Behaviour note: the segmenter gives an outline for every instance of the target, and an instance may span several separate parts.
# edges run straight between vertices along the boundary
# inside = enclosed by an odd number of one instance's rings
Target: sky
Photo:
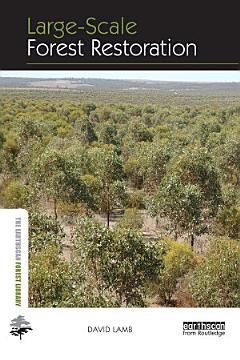
[[[197,71],[165,71],[161,70],[157,71],[133,71],[129,70],[119,71],[110,71],[112,70],[104,71],[60,71],[56,70],[46,71],[45,70],[39,71],[33,71],[30,70],[26,71],[0,71],[0,77],[24,77],[47,78],[93,78],[116,79],[150,80],[167,81],[207,82],[240,82],[240,71],[203,71],[205,70]]]

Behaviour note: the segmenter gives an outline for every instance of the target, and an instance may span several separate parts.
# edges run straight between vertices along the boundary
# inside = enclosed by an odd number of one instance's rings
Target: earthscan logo
[[[216,336],[221,337],[221,336],[225,335],[225,322],[218,322],[220,321],[214,322],[205,322],[199,321],[197,322],[183,322],[183,335],[188,336]]]

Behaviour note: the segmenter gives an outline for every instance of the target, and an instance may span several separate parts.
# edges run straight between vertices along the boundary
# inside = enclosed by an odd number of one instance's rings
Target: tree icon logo
[[[24,316],[19,315],[18,317],[11,320],[11,324],[10,325],[12,329],[10,332],[13,336],[19,336],[21,341],[22,338],[22,334],[23,335],[29,331],[30,330],[34,330],[31,328],[31,324],[27,321],[25,320]]]

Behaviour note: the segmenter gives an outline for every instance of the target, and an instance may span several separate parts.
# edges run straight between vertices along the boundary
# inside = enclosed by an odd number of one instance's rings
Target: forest
[[[210,91],[193,93],[186,91],[182,93],[149,89],[136,90],[96,90],[85,89],[71,90],[0,88],[0,208],[25,208],[29,215],[29,307],[240,307],[240,111],[239,92]]]

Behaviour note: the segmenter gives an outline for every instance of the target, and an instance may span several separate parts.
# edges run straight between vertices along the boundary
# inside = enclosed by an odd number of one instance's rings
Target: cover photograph
[[[12,14],[11,30],[3,41],[0,63],[0,234],[2,248],[0,254],[0,296],[2,355],[9,359],[75,358],[86,359],[126,359],[167,358],[190,359],[238,357],[240,290],[240,89],[239,56],[234,21],[223,29],[222,20],[226,14],[220,13],[212,26],[211,10],[205,16],[205,32],[199,32],[201,17],[186,19],[186,12],[180,19],[176,12],[160,22],[153,10],[132,12],[128,9],[117,10],[81,9],[76,4],[70,9],[58,7],[59,13],[50,8],[31,7]],[[7,17],[0,24],[6,28]]]

